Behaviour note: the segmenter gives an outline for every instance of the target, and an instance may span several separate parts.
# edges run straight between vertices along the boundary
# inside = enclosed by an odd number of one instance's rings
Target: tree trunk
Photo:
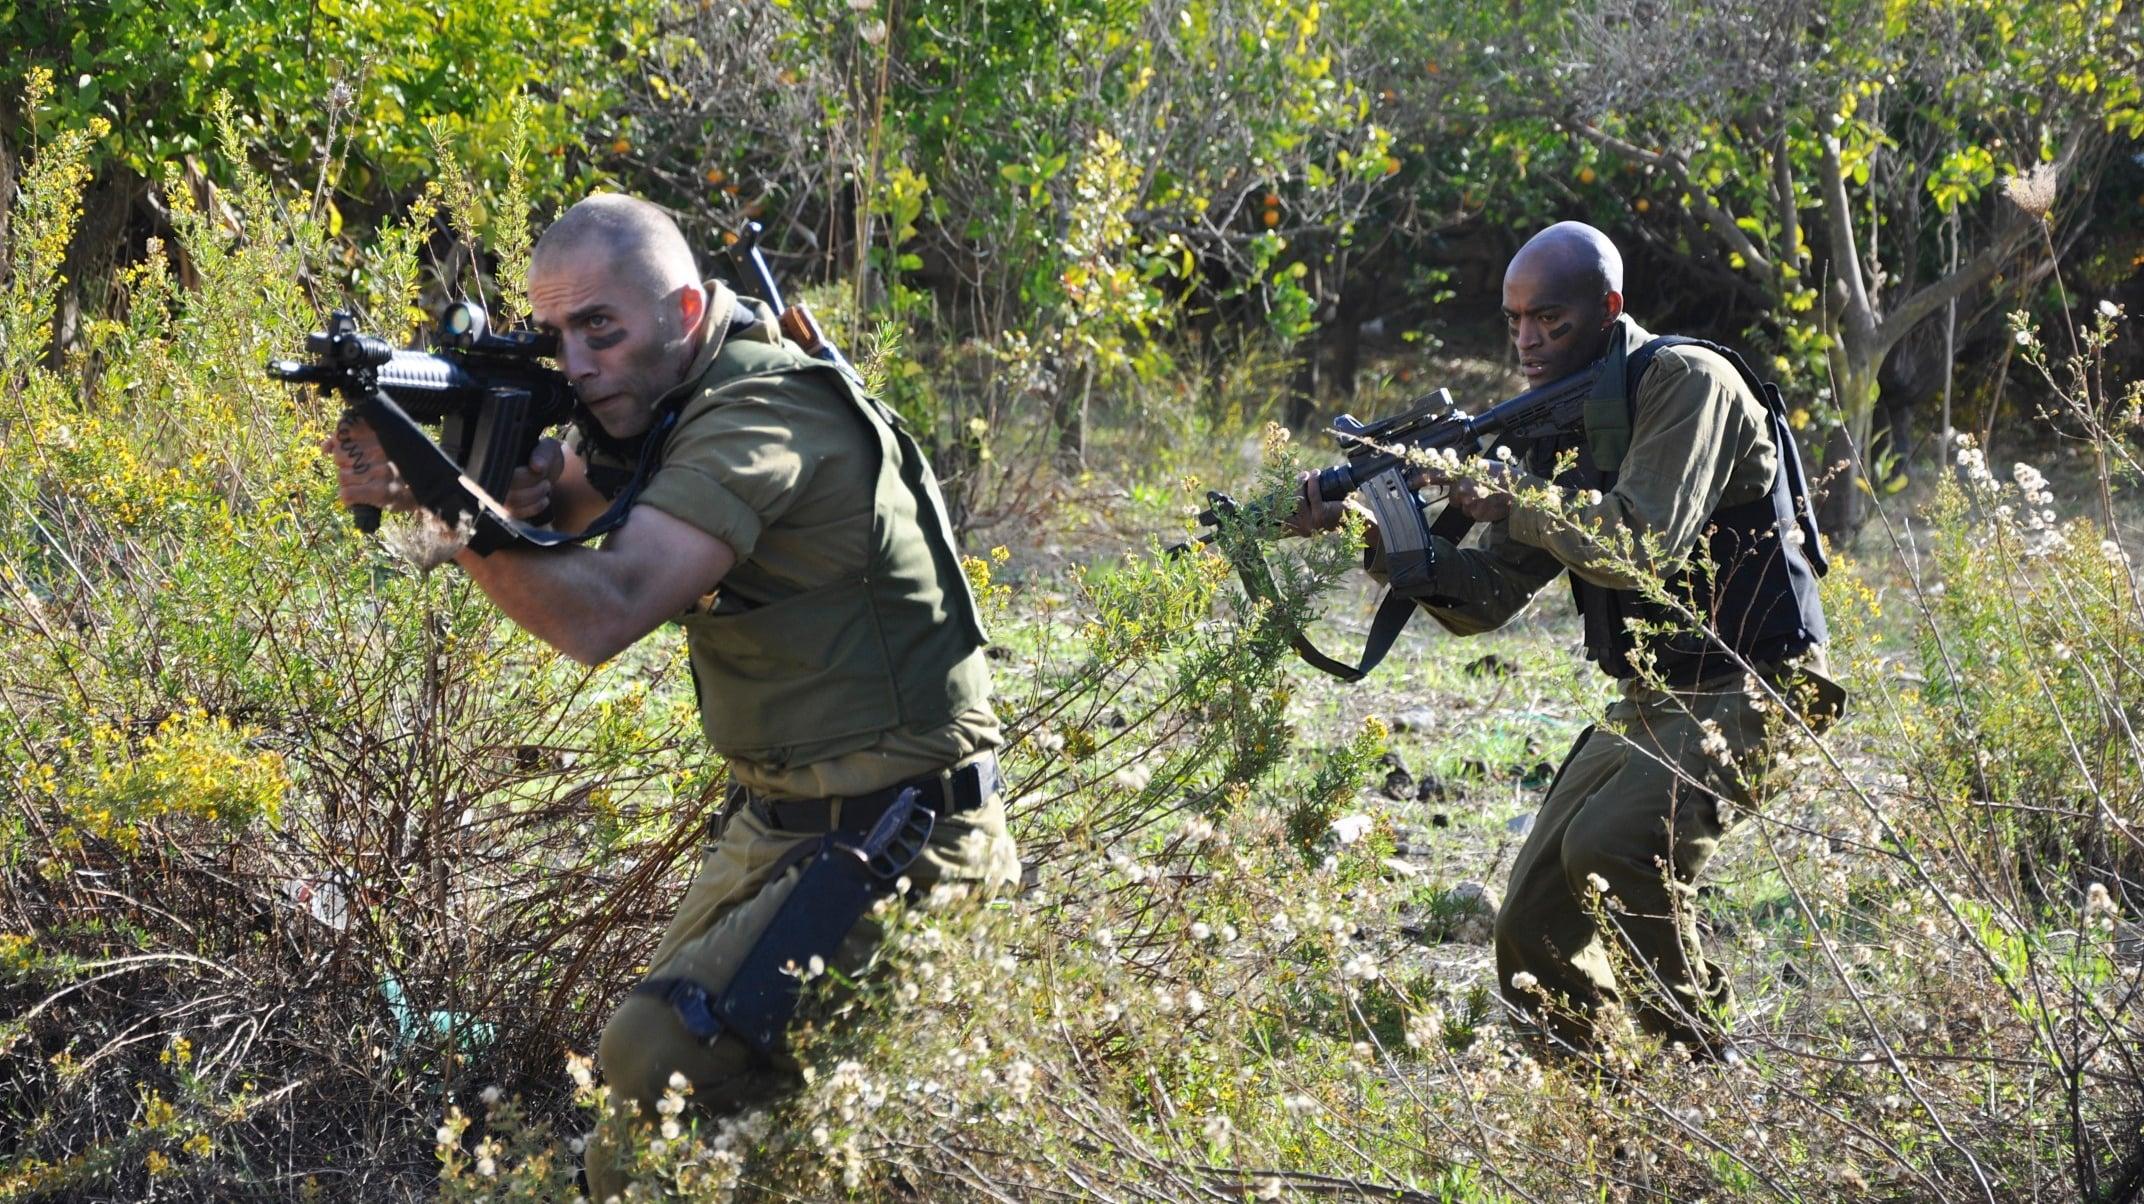
[[[1066,377],[1054,400],[1052,419],[1058,433],[1058,456],[1068,467],[1085,469],[1085,438],[1087,426],[1087,412],[1093,377],[1092,363],[1083,355]]]
[[[1313,337],[1301,341],[1299,345],[1302,355],[1291,381],[1287,420],[1290,429],[1298,431],[1308,430],[1317,416],[1321,381],[1320,347],[1318,338]]]
[[[1839,540],[1853,535],[1867,519],[1869,491],[1865,483],[1865,460],[1872,431],[1878,385],[1876,364],[1849,361],[1835,365],[1835,378],[1843,421],[1827,438],[1823,461],[1814,467],[1813,476],[1828,482],[1817,518],[1826,535]]]

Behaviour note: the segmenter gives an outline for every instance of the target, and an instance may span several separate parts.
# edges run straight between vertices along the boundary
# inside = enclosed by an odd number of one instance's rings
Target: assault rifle
[[[1315,472],[1308,485],[1322,500],[1334,503],[1359,492],[1378,527],[1393,588],[1379,606],[1362,658],[1352,667],[1321,652],[1298,630],[1292,640],[1298,655],[1312,666],[1347,681],[1360,680],[1383,659],[1414,610],[1422,588],[1435,579],[1435,537],[1457,543],[1474,524],[1457,505],[1448,505],[1433,524],[1425,515],[1425,503],[1410,480],[1413,460],[1422,452],[1450,452],[1473,457],[1493,442],[1528,441],[1581,430],[1598,382],[1612,384],[1611,404],[1622,407],[1622,356],[1612,353],[1584,370],[1520,394],[1473,415],[1458,407],[1447,389],[1439,389],[1415,401],[1400,415],[1366,423],[1344,414],[1329,429],[1347,451],[1347,460]],[[1210,528],[1195,543],[1220,542],[1253,598],[1276,599],[1279,592],[1255,540],[1278,534],[1288,513],[1278,506],[1240,505],[1226,493],[1210,492],[1197,521]],[[1599,381],[1608,364],[1612,382]]]
[[[749,281],[776,315],[783,337],[796,344],[807,353],[831,364],[853,379],[861,382],[860,374],[825,334],[807,307],[801,304],[791,306],[786,304],[776,281],[759,248],[763,227],[759,222],[749,220],[728,251],[740,281]]]
[[[576,416],[577,402],[566,376],[539,361],[556,355],[557,336],[532,330],[492,331],[484,308],[466,299],[446,308],[434,337],[435,351],[396,349],[380,337],[359,333],[352,314],[332,312],[325,330],[307,335],[307,359],[275,359],[266,366],[270,376],[294,384],[312,384],[341,395],[345,403],[344,419],[368,422],[418,503],[452,527],[468,519],[476,526],[470,545],[483,550],[513,542],[527,527],[508,516],[499,501],[545,431]],[[354,523],[369,534],[381,519],[377,507],[352,506]],[[437,443],[424,429],[427,424],[440,429]]]

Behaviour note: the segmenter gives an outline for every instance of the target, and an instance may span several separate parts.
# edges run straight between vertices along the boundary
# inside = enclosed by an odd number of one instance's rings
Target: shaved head
[[[534,265],[556,264],[587,250],[600,256],[616,279],[644,285],[652,296],[665,296],[679,288],[699,285],[700,278],[694,255],[678,227],[665,211],[646,201],[616,193],[596,193],[568,208],[541,236],[534,251]]]
[[[1530,271],[1553,288],[1566,289],[1573,300],[1583,297],[1597,298],[1609,292],[1623,292],[1623,266],[1620,254],[1606,234],[1583,222],[1567,221],[1550,226],[1532,237],[1515,255],[1507,272]]]
[[[1623,266],[1619,252],[1603,232],[1581,222],[1562,222],[1543,230],[1527,242],[1513,258],[1504,277],[1503,310],[1522,374],[1533,384],[1543,384],[1580,370],[1604,353],[1613,324],[1623,311]]]
[[[537,244],[529,274],[529,297],[534,324],[559,336],[557,363],[574,387],[583,408],[614,438],[631,438],[650,430],[664,401],[685,381],[706,338],[707,298],[691,250],[672,218],[651,203],[618,194],[595,194],[572,206],[548,228]]]

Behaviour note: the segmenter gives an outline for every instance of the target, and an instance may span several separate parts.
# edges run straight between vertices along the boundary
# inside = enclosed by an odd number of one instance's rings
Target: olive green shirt
[[[1513,487],[1519,499],[1507,519],[1483,525],[1476,547],[1461,547],[1435,536],[1433,580],[1419,591],[1454,604],[1422,607],[1454,634],[1470,635],[1498,628],[1520,612],[1542,588],[1565,570],[1602,589],[1632,589],[1670,575],[1699,543],[1707,518],[1721,507],[1750,503],[1769,492],[1779,462],[1766,411],[1727,359],[1701,347],[1682,345],[1660,349],[1635,390],[1630,443],[1612,487],[1597,499],[1562,513],[1524,499],[1547,488],[1568,503],[1579,500],[1534,476],[1519,476]],[[1625,316],[1627,346],[1634,351],[1654,337]],[[1822,673],[1821,647],[1804,663]],[[1384,581],[1381,557],[1372,558],[1371,573]]]
[[[852,403],[812,374],[759,379],[742,399],[732,384],[717,402],[706,382],[726,336],[772,343],[781,337],[769,314],[767,323],[732,333],[726,324],[712,324],[686,383],[663,400],[685,406],[654,473],[636,503],[663,511],[725,542],[736,552],[737,564],[695,611],[766,606],[856,576],[872,554],[875,485],[881,468],[879,448],[852,411]],[[779,797],[836,797],[864,793],[959,762],[1002,743],[998,720],[986,704],[929,729],[889,729],[859,750],[853,738],[831,741],[800,731],[775,760],[762,762],[731,755],[732,776],[747,787]],[[733,293],[713,281],[709,314],[731,314]]]

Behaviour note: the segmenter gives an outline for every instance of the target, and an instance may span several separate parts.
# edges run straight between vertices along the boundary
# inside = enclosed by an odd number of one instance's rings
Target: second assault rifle
[[[1448,505],[1432,524],[1410,478],[1421,453],[1478,454],[1489,440],[1523,442],[1581,430],[1603,370],[1620,373],[1622,356],[1612,354],[1581,371],[1505,400],[1474,416],[1457,406],[1445,388],[1424,396],[1399,415],[1367,423],[1343,414],[1329,430],[1346,448],[1347,460],[1315,472],[1305,487],[1329,503],[1359,493],[1377,524],[1393,588],[1379,606],[1361,659],[1352,667],[1321,652],[1298,630],[1293,647],[1305,662],[1342,680],[1358,681],[1380,663],[1413,613],[1420,588],[1434,579],[1436,538],[1457,543],[1474,524],[1457,505]],[[1279,592],[1255,540],[1277,530],[1285,516],[1265,507],[1241,506],[1226,493],[1210,492],[1199,521],[1210,528],[1197,543],[1220,542],[1253,598],[1275,599]],[[1619,388],[1609,401],[1619,409],[1623,404]]]

